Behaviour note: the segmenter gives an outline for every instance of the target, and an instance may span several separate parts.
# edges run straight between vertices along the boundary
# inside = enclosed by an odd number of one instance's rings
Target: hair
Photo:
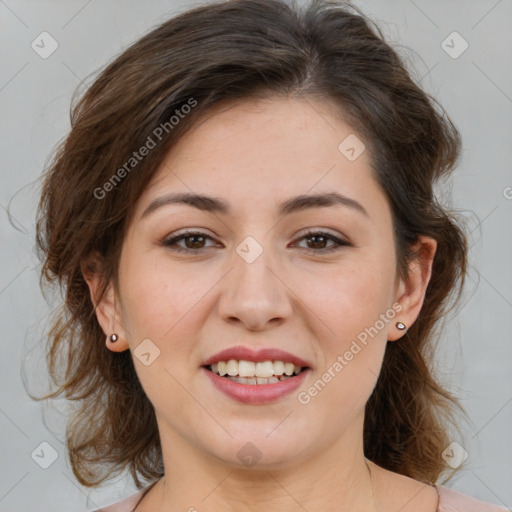
[[[171,18],[134,43],[104,67],[79,100],[73,95],[70,132],[55,150],[46,167],[37,218],[37,246],[41,261],[41,286],[57,285],[63,294],[63,305],[54,313],[48,333],[47,362],[54,390],[43,398],[63,396],[77,406],[67,425],[66,442],[73,472],[81,485],[96,486],[128,469],[138,487],[163,475],[162,453],[154,409],[139,382],[129,350],[117,354],[106,349],[83,271],[99,272],[103,282],[100,301],[111,279],[117,288],[120,251],[135,204],[169,149],[213,106],[252,99],[281,97],[312,98],[334,102],[340,115],[367,145],[373,174],[387,196],[392,211],[398,276],[407,278],[409,264],[418,255],[411,248],[421,234],[432,237],[438,242],[430,280],[418,318],[397,343],[388,343],[378,381],[366,405],[364,429],[364,456],[384,468],[422,481],[435,482],[449,470],[440,454],[450,444],[449,429],[456,425],[455,410],[465,411],[458,401],[434,376],[433,348],[440,322],[461,298],[467,267],[467,240],[461,221],[436,198],[434,184],[450,175],[460,156],[461,139],[458,131],[440,104],[416,84],[401,57],[386,41],[379,27],[349,1],[315,0],[299,9],[292,0],[235,0],[194,7]],[[101,254],[101,268],[85,267],[90,254]],[[155,145],[144,158],[135,158],[133,153],[151,142]]]

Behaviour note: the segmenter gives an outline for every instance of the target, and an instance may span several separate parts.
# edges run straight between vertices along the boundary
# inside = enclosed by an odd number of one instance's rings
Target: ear
[[[395,317],[395,321],[388,324],[388,330],[387,337],[388,341],[395,341],[402,337],[405,332],[404,330],[399,330],[396,326],[396,322],[403,322],[408,329],[417,318],[423,304],[427,287],[430,280],[434,258],[437,247],[437,243],[435,239],[425,236],[419,236],[417,241],[412,248],[416,252],[416,256],[409,265],[409,277],[405,280],[400,279],[395,298],[395,302],[397,302],[403,307]]]
[[[120,311],[116,305],[120,302],[116,299],[115,290],[112,281],[109,282],[104,294],[100,299],[101,290],[104,284],[104,280],[102,276],[102,265],[103,259],[99,253],[95,252],[88,256],[81,266],[82,273],[89,289],[96,316],[101,327],[106,337],[106,345],[108,349],[114,352],[121,352],[129,348],[125,329],[122,324],[122,319]],[[110,336],[115,333],[119,338],[114,342],[110,340]]]

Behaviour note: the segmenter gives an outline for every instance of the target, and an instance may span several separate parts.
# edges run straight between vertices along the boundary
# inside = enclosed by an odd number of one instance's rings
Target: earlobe
[[[106,336],[105,344],[108,349],[114,352],[122,352],[128,349],[129,345],[125,335],[121,338],[116,332],[112,332],[111,334]],[[121,331],[124,333],[124,329]]]
[[[97,319],[105,335],[105,344],[108,349],[115,352],[121,352],[129,348],[125,330],[122,325],[120,312],[116,308],[116,298],[113,283],[110,281],[103,292],[103,288],[105,284],[102,278],[102,258],[97,252],[89,256],[82,264],[82,274],[89,288],[91,299]]]
[[[395,323],[391,323],[388,332],[388,341],[394,341],[400,339],[417,318],[421,310],[424,300],[427,287],[431,277],[434,258],[437,246],[436,240],[430,237],[424,236],[419,236],[417,242],[412,247],[416,255],[409,265],[409,276],[405,281],[401,281],[395,299],[402,307]]]

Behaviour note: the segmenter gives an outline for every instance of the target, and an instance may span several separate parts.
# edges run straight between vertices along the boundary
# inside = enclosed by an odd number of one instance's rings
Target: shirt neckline
[[[142,492],[142,494],[136,503],[134,507],[130,512],[135,512],[137,508],[143,499],[150,490],[155,486],[158,481],[157,479],[155,482],[154,482]]]
[[[148,492],[149,492],[158,481],[158,480],[154,482],[142,492],[142,494],[138,501],[136,503],[134,507],[130,512],[136,512],[136,510],[139,505]],[[428,484],[428,485],[433,487],[436,491],[437,495],[437,504],[435,512],[442,512],[440,511],[441,501],[441,495],[437,484]]]

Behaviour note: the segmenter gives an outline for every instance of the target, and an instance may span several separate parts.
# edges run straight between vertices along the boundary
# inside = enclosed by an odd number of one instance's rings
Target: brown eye
[[[325,232],[315,231],[311,231],[302,236],[299,240],[308,240],[307,246],[305,249],[312,252],[331,252],[339,250],[344,246],[350,246],[350,243],[335,236],[331,234]],[[326,247],[326,244],[330,241],[335,243],[329,247]]]
[[[205,243],[208,239],[213,240],[209,236],[203,233],[199,232],[185,232],[169,239],[163,241],[162,245],[178,252],[201,252],[209,247],[205,247]],[[177,243],[185,240],[185,247],[178,245]]]

